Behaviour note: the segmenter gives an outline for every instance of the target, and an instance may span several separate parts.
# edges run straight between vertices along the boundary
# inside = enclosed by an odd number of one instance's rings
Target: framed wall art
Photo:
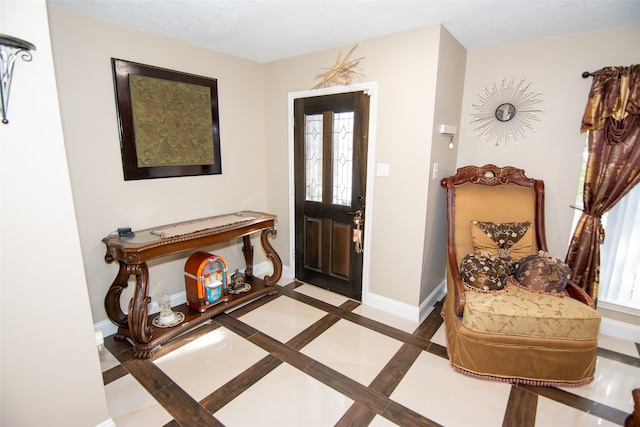
[[[217,84],[216,79],[188,74],[112,58],[112,64],[124,176],[124,180],[132,180],[214,174],[222,174],[221,163]]]

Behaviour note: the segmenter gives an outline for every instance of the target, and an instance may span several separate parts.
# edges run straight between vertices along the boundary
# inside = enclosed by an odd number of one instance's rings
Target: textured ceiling
[[[189,42],[207,48],[263,63],[316,51],[352,44],[375,37],[420,27],[441,23],[468,49],[478,48],[612,28],[640,25],[640,0],[575,1],[571,0],[517,0],[501,1],[485,0],[449,1],[419,0],[415,1],[355,0],[329,1],[306,0],[46,0],[51,4],[110,21]]]

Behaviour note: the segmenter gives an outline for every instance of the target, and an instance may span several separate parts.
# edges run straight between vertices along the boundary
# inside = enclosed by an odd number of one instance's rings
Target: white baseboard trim
[[[291,267],[287,266],[283,266],[282,276],[281,281],[283,277],[284,278],[290,278],[290,281],[293,281],[294,279],[293,269]]]
[[[403,318],[411,321],[418,322],[419,318],[419,312],[418,307],[413,306],[372,293],[369,293],[363,296],[363,304]]]
[[[602,317],[600,331],[601,334],[632,341],[636,343],[640,343],[640,326]]]
[[[254,265],[253,269],[254,275],[261,278],[265,275],[269,275],[273,274],[273,264],[269,261],[265,261]],[[289,278],[293,277],[292,270],[290,266],[282,265],[282,271],[281,278]]]
[[[110,418],[105,421],[95,426],[98,427],[116,427],[116,425],[114,421]]]
[[[419,307],[412,306],[392,299],[371,293],[366,294],[363,298],[363,304],[403,318],[417,323],[421,323],[433,309],[434,304],[440,300],[445,294],[445,282],[443,281],[438,286],[425,300]]]
[[[420,306],[419,313],[420,313],[419,322],[420,324],[430,314],[432,310],[434,305],[443,298],[446,294],[446,279],[444,279]]]
[[[102,333],[103,337],[107,337],[116,333],[118,328],[109,320],[104,320],[94,324],[94,330]],[[272,274],[273,270],[273,264],[269,261],[265,261],[258,264],[254,265],[253,272],[255,276],[262,276],[266,274]],[[171,306],[174,307],[186,303],[186,291],[182,291],[175,294],[171,295]],[[149,310],[148,314],[154,314],[160,311],[157,301],[152,301],[149,306]],[[291,273],[290,274],[291,269],[287,266],[283,266],[283,277],[290,277]]]
[[[101,332],[103,337],[107,337],[112,335],[116,333],[117,331],[117,326],[114,324],[109,320],[105,320],[100,322],[94,323],[94,330],[97,332]]]

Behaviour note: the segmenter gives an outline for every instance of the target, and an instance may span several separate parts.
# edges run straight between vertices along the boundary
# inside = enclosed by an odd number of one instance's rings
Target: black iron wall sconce
[[[0,75],[1,81],[0,88],[0,92],[2,104],[2,118],[1,120],[3,124],[8,124],[7,115],[10,91],[16,57],[19,56],[26,62],[30,62],[32,59],[31,50],[35,51],[36,47],[32,44],[26,41],[13,37],[2,34],[0,34]]]

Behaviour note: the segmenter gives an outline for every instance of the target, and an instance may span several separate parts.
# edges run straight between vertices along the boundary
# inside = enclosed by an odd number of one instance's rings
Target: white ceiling
[[[584,0],[510,0],[506,1],[484,0],[413,0],[190,0],[46,0],[51,4],[110,21],[178,39],[221,52],[263,63],[321,50],[354,44],[375,37],[420,27],[441,23],[468,49],[472,49],[612,28],[640,25],[640,0],[608,0],[604,1]]]

